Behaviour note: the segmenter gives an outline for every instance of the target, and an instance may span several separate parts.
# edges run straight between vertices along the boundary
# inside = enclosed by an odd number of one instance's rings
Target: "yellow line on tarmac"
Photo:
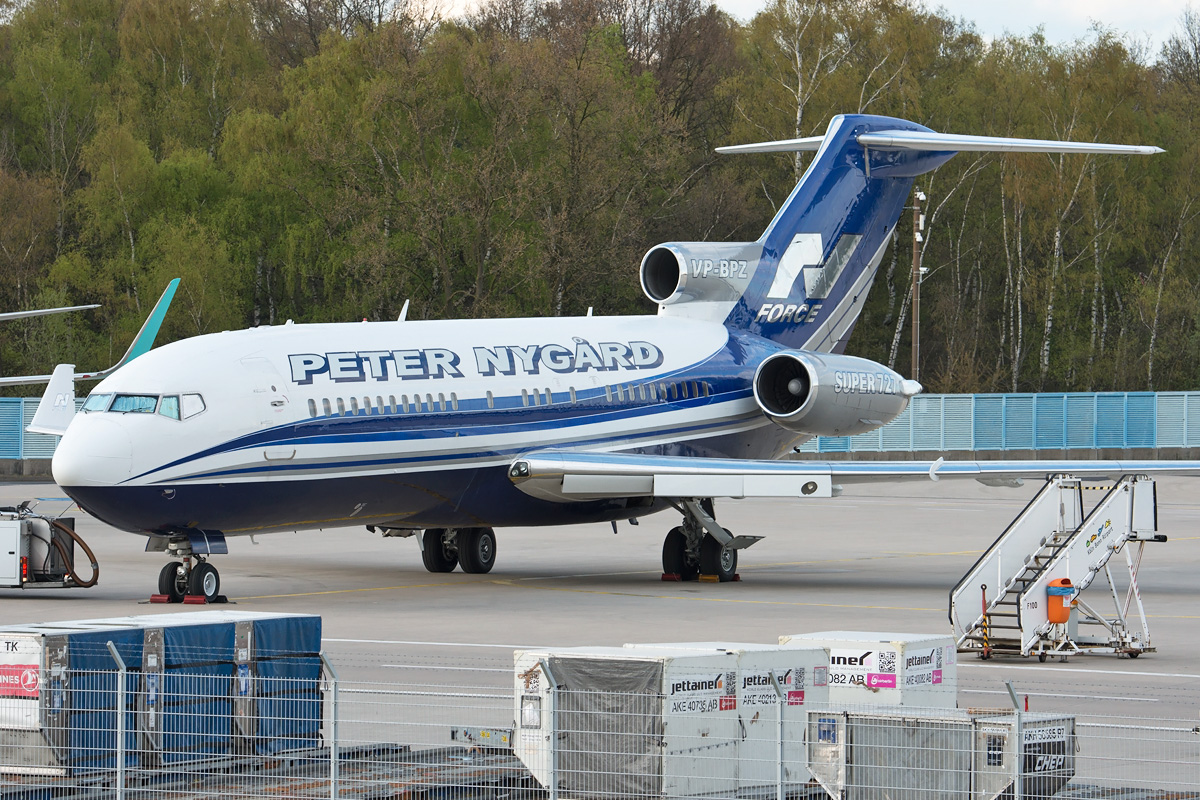
[[[579,589],[567,587],[528,586],[519,579],[506,580],[502,579],[492,582],[498,585],[505,585],[514,588],[535,588],[542,591],[550,591],[585,594],[647,598],[651,599],[693,601],[766,605],[859,609],[914,611],[941,611],[944,609],[916,607],[801,602],[791,601],[762,600],[704,596],[685,596],[653,593],[588,589]]]
[[[294,593],[231,598],[231,602],[236,602],[263,599],[272,599],[302,597],[349,593],[387,591],[395,590],[424,588],[453,585],[446,583],[428,583],[426,584],[415,584],[394,586],[353,588]]]

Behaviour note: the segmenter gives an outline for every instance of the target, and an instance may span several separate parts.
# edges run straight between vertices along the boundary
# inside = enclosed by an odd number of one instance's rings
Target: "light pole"
[[[915,188],[913,212],[912,291],[912,356],[911,379],[919,382],[919,313],[921,276],[924,271],[920,266],[920,245],[923,240],[922,233],[925,221],[925,216],[922,212],[922,204],[926,199],[926,194]]]

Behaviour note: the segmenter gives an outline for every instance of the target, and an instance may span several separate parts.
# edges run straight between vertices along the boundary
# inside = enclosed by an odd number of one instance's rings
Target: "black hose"
[[[61,555],[66,566],[68,575],[75,584],[82,588],[86,588],[96,585],[100,571],[96,556],[84,540],[72,529],[54,519],[47,518],[48,523],[69,536],[85,553],[90,561],[93,574],[88,581],[82,581],[74,569],[73,559],[59,539],[52,536],[51,542]]]

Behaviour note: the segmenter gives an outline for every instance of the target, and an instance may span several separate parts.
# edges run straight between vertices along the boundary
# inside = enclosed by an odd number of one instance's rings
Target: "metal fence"
[[[1200,392],[1128,393],[1009,394],[989,395],[922,395],[914,398],[904,413],[887,425],[874,431],[851,437],[817,437],[803,445],[800,452],[989,451],[1016,450],[1078,450],[1200,447]]]
[[[1018,715],[1004,683],[974,674],[958,679],[957,710],[816,705],[783,691],[774,703],[748,703],[727,686],[710,689],[718,701],[697,711],[671,707],[669,692],[632,687],[627,691],[594,691],[558,683],[536,704],[510,660],[399,651],[325,653],[320,671],[270,675],[207,671],[201,658],[180,674],[122,670],[108,652],[91,653],[93,668],[48,674],[43,684],[0,679],[0,798],[404,798],[632,800],[636,798],[867,798],[1200,797],[1200,749],[1195,682],[1183,679],[1161,692],[1172,699],[1172,715],[1151,714],[1155,701],[1106,703],[1096,698],[1129,694],[1129,681],[1093,675],[1083,699],[1017,685]]]
[[[907,410],[893,422],[875,431],[851,437],[817,437],[803,445],[800,452],[874,452],[1128,449],[1133,448],[1200,448],[1200,392],[1130,393],[1003,394],[989,395],[922,395],[914,398]],[[40,399],[36,398],[0,398],[0,459],[51,458],[59,437],[25,432]]]

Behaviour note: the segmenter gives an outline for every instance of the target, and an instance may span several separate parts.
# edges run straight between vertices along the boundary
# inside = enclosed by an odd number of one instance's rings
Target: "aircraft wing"
[[[127,351],[117,363],[107,369],[96,372],[72,374],[75,380],[98,380],[110,374],[142,354],[150,350],[181,279],[176,278],[169,283]],[[22,376],[0,377],[0,386],[39,384],[49,384],[53,375],[40,375],[38,376]],[[95,306],[82,306],[78,308],[89,308]]]
[[[1164,475],[1188,475],[1200,477],[1200,461],[1130,460],[1091,460],[897,461],[833,461],[801,460],[764,461],[565,451],[547,451],[525,454],[513,460],[509,469],[510,478],[519,489],[534,497],[559,502],[568,502],[636,496],[682,498],[711,497],[831,497],[842,484],[971,478],[987,485],[1017,486],[1023,478],[1043,479],[1056,473],[1095,479],[1116,479],[1125,474]]]

